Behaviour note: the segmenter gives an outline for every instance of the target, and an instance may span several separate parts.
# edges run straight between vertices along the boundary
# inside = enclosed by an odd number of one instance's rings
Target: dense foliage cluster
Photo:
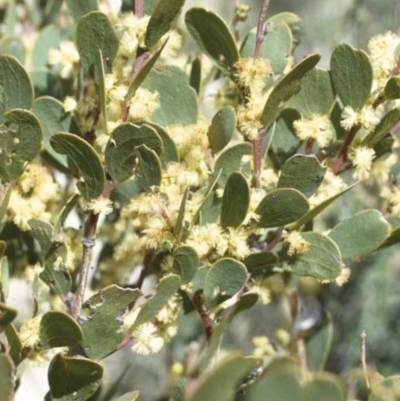
[[[313,53],[296,62],[293,55],[298,39],[300,17],[286,12],[266,19],[268,1],[263,2],[257,26],[242,38],[240,25],[247,17],[250,7],[238,4],[228,25],[216,14],[199,7],[189,9],[178,23],[185,0],[103,1],[56,0],[52,1],[2,1],[0,55],[0,226],[0,400],[12,400],[27,365],[49,363],[47,400],[150,400],[136,391],[122,395],[118,383],[102,388],[103,359],[122,349],[132,349],[132,360],[160,353],[170,372],[168,385],[161,389],[159,400],[184,401],[220,400],[233,401],[391,400],[400,396],[398,377],[384,378],[369,370],[365,359],[365,335],[361,340],[362,369],[352,378],[341,378],[323,371],[332,342],[333,325],[319,298],[327,286],[344,286],[351,274],[349,262],[400,242],[400,188],[396,179],[399,143],[395,136],[400,120],[400,37],[390,31],[370,39],[367,52],[342,43],[332,52],[329,71],[316,67],[321,57]],[[234,317],[279,300],[271,336],[254,335],[244,352],[227,351],[222,342]],[[327,208],[347,194],[360,188],[381,188],[373,199],[374,209],[366,209],[333,223],[323,218]],[[17,280],[28,282],[31,301],[29,311],[12,303]],[[197,45],[187,54],[181,48],[189,36]]]

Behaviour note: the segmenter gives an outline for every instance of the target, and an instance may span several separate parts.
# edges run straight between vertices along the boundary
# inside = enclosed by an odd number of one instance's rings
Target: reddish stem
[[[264,28],[266,15],[270,0],[263,0],[262,6],[261,7],[259,16],[258,21],[256,37],[256,41],[254,53],[254,58],[259,58],[260,56],[261,50],[261,46],[263,42],[265,35],[265,30]]]

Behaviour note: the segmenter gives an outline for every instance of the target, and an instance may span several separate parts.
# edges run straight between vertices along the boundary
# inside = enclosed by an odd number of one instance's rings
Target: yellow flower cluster
[[[299,139],[303,141],[310,140],[308,139],[316,140],[318,144],[322,147],[328,146],[331,141],[333,137],[333,130],[332,125],[327,115],[314,115],[309,118],[304,117],[293,122],[293,126],[296,134]]]

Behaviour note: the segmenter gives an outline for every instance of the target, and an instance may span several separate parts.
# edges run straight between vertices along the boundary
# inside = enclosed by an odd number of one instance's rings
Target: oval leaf
[[[165,168],[171,162],[178,162],[179,158],[178,151],[175,143],[168,134],[163,127],[157,124],[153,123],[148,123],[148,125],[152,127],[157,133],[161,139],[162,143],[163,152],[160,156],[160,160],[163,168]]]
[[[206,375],[202,379],[194,394],[189,399],[189,401],[201,401],[208,400],[229,401],[233,400],[241,380],[260,364],[260,360],[253,358],[245,358],[237,353],[233,353],[218,363],[212,370],[208,371]]]
[[[388,100],[392,100],[399,99],[400,97],[400,78],[398,77],[393,77],[389,78],[384,89],[385,98]]]
[[[286,106],[286,102],[300,90],[304,76],[316,66],[320,59],[320,55],[316,54],[312,54],[298,63],[291,71],[280,80],[272,90],[264,107],[262,114],[261,120],[265,127],[269,127],[279,116],[281,112]]]
[[[4,122],[5,118],[5,112],[12,109],[30,109],[33,99],[33,87],[29,76],[24,68],[18,60],[11,56],[5,55],[0,55],[0,90],[1,94],[0,109],[0,123]]]
[[[137,161],[136,148],[141,145],[146,145],[149,149],[153,149],[158,154],[162,153],[163,149],[163,145],[161,139],[155,130],[147,125],[140,126],[129,123],[118,126],[112,133],[111,139],[107,145],[105,151],[105,162],[107,170],[113,179],[119,182],[127,180],[132,174]]]
[[[210,307],[214,307],[235,295],[245,285],[248,275],[247,270],[244,264],[231,258],[223,258],[216,262],[208,271],[205,279],[204,288],[204,294],[207,306]]]
[[[306,197],[310,197],[319,187],[325,175],[326,170],[314,155],[295,155],[286,161],[281,172],[278,183],[278,188],[292,188],[296,189],[305,195]]]
[[[343,221],[333,228],[329,236],[338,246],[341,252],[343,258],[351,258],[369,254],[375,250],[385,241],[389,234],[390,230],[389,224],[378,210],[365,210]]]
[[[79,19],[76,32],[76,38],[77,46],[83,67],[93,78],[95,76],[97,80],[101,73],[98,68],[98,61],[99,49],[101,51],[103,58],[108,60],[110,66],[113,62],[118,50],[119,40],[113,27],[107,16],[102,13],[95,11],[93,11]]]
[[[5,113],[4,117],[12,125],[0,127],[0,176],[6,180],[16,180],[24,171],[26,163],[32,161],[38,154],[40,150],[42,138],[42,132],[40,124],[36,117],[30,111],[14,109]]]
[[[229,178],[226,184],[223,195],[222,202],[220,222],[222,227],[231,227],[235,228],[239,227],[244,220],[247,214],[250,202],[250,189],[246,179],[241,173],[235,172]]]
[[[104,288],[85,302],[82,307],[82,312],[79,318],[79,322],[82,328],[84,338],[82,346],[86,355],[92,359],[99,360],[104,358],[116,350],[118,346],[124,338],[126,334],[121,331],[122,317],[125,313],[130,305],[134,303],[141,294],[139,290],[125,289],[119,287],[115,285]]]
[[[135,151],[139,161],[139,175],[142,186],[146,192],[150,192],[152,189],[152,187],[156,187],[160,185],[162,176],[161,163],[156,153],[145,145],[140,145],[142,146],[137,147]]]
[[[176,18],[184,4],[185,0],[159,0],[156,5],[151,15],[149,22],[147,26],[145,37],[145,44],[147,48],[151,48],[156,45],[159,40],[165,34],[169,31],[174,20]]]
[[[371,91],[373,77],[373,73],[371,64],[367,54],[363,50],[358,50],[346,44],[341,44],[335,48],[332,54],[330,64],[330,70],[333,86],[344,107],[349,106],[356,110],[363,107]]]
[[[386,136],[399,121],[400,119],[400,108],[396,108],[389,111],[381,120],[373,130],[373,131],[368,134],[364,139],[362,143],[369,147],[373,147]]]
[[[208,130],[207,135],[209,140],[210,146],[213,152],[218,152],[222,150],[229,142],[232,138],[235,131],[236,125],[236,116],[234,108],[231,106],[227,106],[218,111],[217,113],[213,118],[210,126]]]
[[[226,23],[216,14],[203,8],[193,7],[185,14],[185,22],[189,32],[203,52],[205,52],[223,71],[232,72],[233,66],[239,58],[239,53],[234,39]]]
[[[252,151],[251,145],[247,143],[240,143],[224,150],[218,157],[215,163],[214,170],[214,176],[220,175],[218,182],[221,186],[225,186],[226,183],[231,174],[237,170],[241,170],[240,169],[242,157],[246,155],[250,155]]]
[[[8,306],[1,302],[0,303],[0,333],[2,333],[11,322],[16,318],[17,314],[17,310]],[[3,283],[3,277],[0,278],[2,279],[1,283]],[[2,261],[4,260],[6,259],[2,259]],[[3,290],[3,288],[0,289]]]
[[[15,58],[23,65],[25,61],[26,54],[26,50],[25,46],[23,42],[19,37],[15,36],[10,36],[6,35],[1,39],[0,44],[0,54],[9,55]]]
[[[155,70],[154,68],[147,76],[143,83],[143,87],[149,90],[158,92],[160,106],[151,117],[152,121],[165,127],[169,125],[178,124],[194,124],[197,122],[198,110],[196,91],[189,85],[189,79],[186,73],[179,68],[174,66],[163,66]]]
[[[188,283],[192,280],[196,273],[198,269],[199,265],[199,259],[197,254],[194,249],[188,246],[180,246],[175,249],[173,254],[174,258],[173,263],[173,269],[181,278],[182,284]]]
[[[99,157],[93,148],[85,141],[81,138],[75,135],[67,133],[57,133],[51,137],[50,143],[54,150],[58,153],[64,154],[71,158],[74,163],[80,171],[83,180],[77,183],[77,187],[82,195],[87,201],[99,197],[103,190],[105,182],[105,174]]]
[[[100,381],[103,375],[103,368],[98,364],[90,360],[68,357],[58,353],[51,361],[48,371],[48,379],[52,400],[57,401],[86,400],[93,394],[94,394],[100,385]]]
[[[66,0],[66,4],[70,12],[76,21],[77,21],[84,15],[92,11],[94,11],[98,10],[98,0],[84,0],[86,1],[78,0]]]
[[[339,248],[330,238],[320,234],[312,232],[307,232],[302,234],[303,238],[309,243],[309,250],[305,253],[294,257],[289,263],[288,270],[294,273],[304,276],[310,276],[322,280],[334,280],[340,273],[343,265]]]
[[[324,372],[319,372],[321,373],[314,374],[311,381],[307,384],[303,390],[303,399],[309,401],[318,401],[322,400],[327,401],[346,401],[344,386],[337,376]]]
[[[83,338],[82,330],[76,321],[68,315],[64,313],[56,311],[49,311],[43,315],[40,324],[40,341],[43,346],[49,348],[68,346],[66,347],[75,346],[81,342]]]
[[[266,195],[257,207],[255,212],[261,217],[258,222],[258,226],[263,228],[278,227],[297,221],[309,211],[309,203],[305,196],[297,190],[293,189],[276,189]]]

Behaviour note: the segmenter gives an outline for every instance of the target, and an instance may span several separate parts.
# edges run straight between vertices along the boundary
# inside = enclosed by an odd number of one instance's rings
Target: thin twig
[[[262,6],[261,7],[259,16],[258,21],[256,37],[256,41],[254,53],[254,58],[259,58],[260,56],[261,50],[261,46],[263,42],[265,35],[265,20],[270,0],[263,0]]]
[[[263,136],[258,135],[260,136],[255,140],[252,141],[253,155],[253,165],[254,171],[253,184],[255,188],[260,188],[261,184],[261,180],[262,160],[262,148]]]
[[[141,288],[146,277],[148,273],[153,256],[153,252],[149,251],[146,251],[144,256],[142,269],[141,270],[140,275],[136,284],[136,288],[141,289]]]
[[[199,314],[202,321],[203,325],[206,335],[207,341],[210,339],[213,333],[213,322],[209,315],[210,313],[202,303],[198,296],[195,292],[187,292],[188,297]]]
[[[304,153],[307,155],[311,154],[312,152],[313,147],[315,140],[310,138],[310,139],[307,140],[305,147]]]
[[[279,228],[278,228],[271,240],[267,245],[266,250],[266,252],[270,252],[280,241],[282,238],[284,228],[283,226]]]
[[[300,362],[301,367],[304,374],[308,374],[308,367],[306,351],[305,343],[304,339],[300,337],[301,338],[298,338],[296,342],[298,355]]]
[[[138,18],[142,18],[143,17],[144,5],[144,0],[131,0],[133,1],[133,5],[135,14]]]
[[[332,170],[335,175],[339,174],[341,171],[343,166],[347,161],[347,157],[348,151],[356,135],[360,128],[360,126],[356,125],[348,132],[338,156],[337,157],[334,161],[331,167]]]
[[[363,332],[360,337],[361,337],[361,362],[362,370],[367,390],[369,391],[371,387],[368,375],[368,369],[366,361],[366,334],[364,330]]]

